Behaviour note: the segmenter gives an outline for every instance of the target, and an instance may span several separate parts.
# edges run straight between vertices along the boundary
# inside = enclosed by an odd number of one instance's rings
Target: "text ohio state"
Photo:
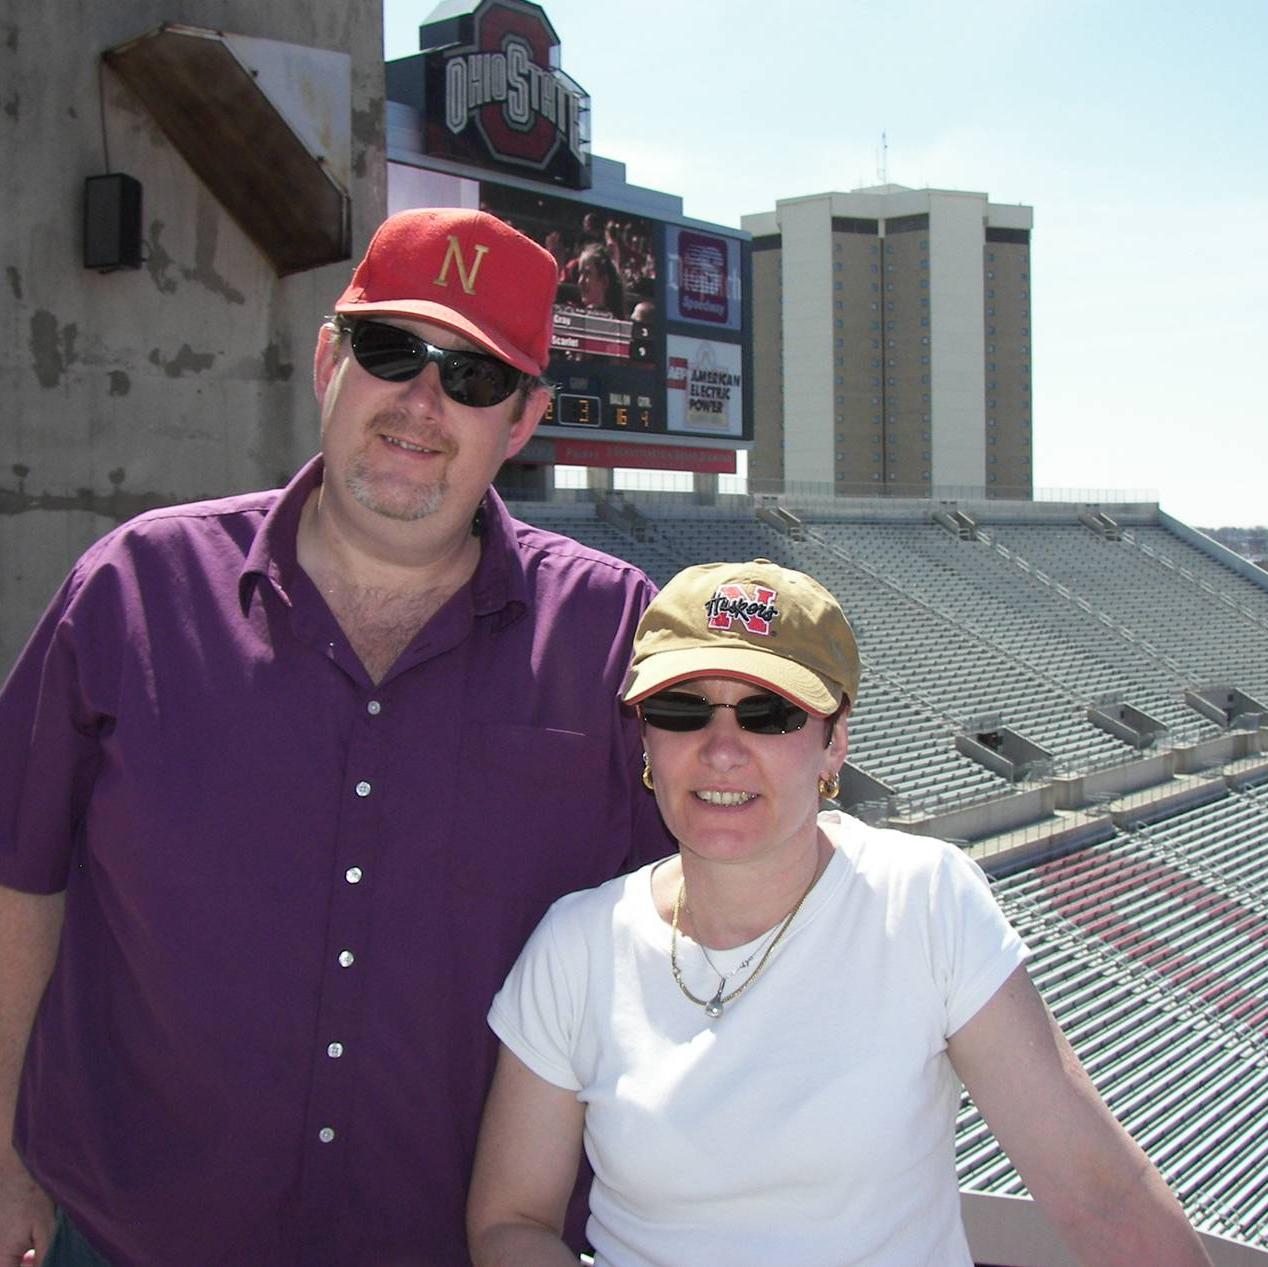
[[[532,61],[530,50],[526,44],[510,41],[503,52],[484,52],[452,57],[446,65],[446,125],[455,136],[467,127],[472,113],[489,104],[502,104],[508,123],[521,130],[527,130],[536,115],[545,118],[566,139],[570,151],[579,159],[584,159],[581,123],[584,96],[569,87],[551,71],[542,68]]]

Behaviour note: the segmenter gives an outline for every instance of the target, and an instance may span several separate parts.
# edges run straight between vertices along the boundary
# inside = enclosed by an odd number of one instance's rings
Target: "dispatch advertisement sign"
[[[589,96],[559,68],[559,40],[540,6],[518,0],[485,0],[468,13],[433,21],[420,30],[424,54],[424,152],[444,159],[498,169],[534,179],[580,189],[590,187]]]
[[[718,329],[739,331],[742,319],[741,249],[737,240],[693,228],[669,227],[667,234],[667,250],[668,264],[666,290],[670,320],[702,324]]]
[[[743,435],[743,348],[738,344],[672,335],[667,339],[666,363],[667,431],[741,439]]]

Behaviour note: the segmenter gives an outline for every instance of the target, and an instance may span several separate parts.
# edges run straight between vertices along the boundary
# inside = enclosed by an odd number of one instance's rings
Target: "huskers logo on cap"
[[[776,605],[777,591],[760,585],[746,586],[736,583],[728,583],[718,587],[714,597],[705,604],[709,629],[730,630],[733,620],[738,620],[749,634],[771,636],[773,622],[780,614]]]
[[[434,284],[447,287],[451,264],[456,265],[459,281],[464,292],[469,295],[474,294],[477,276],[482,262],[489,249],[487,245],[476,245],[474,260],[468,269],[458,236],[450,234],[448,238],[448,245],[439,273],[435,279]]]

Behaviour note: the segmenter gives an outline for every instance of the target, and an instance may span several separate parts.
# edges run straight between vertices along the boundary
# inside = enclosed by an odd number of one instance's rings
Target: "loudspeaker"
[[[83,267],[107,271],[123,268],[140,268],[142,263],[141,252],[141,210],[142,186],[138,180],[123,174],[111,174],[86,178],[84,192]]]

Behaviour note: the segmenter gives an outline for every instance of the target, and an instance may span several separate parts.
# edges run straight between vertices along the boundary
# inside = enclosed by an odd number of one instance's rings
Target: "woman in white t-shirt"
[[[561,1233],[583,1143],[594,1173],[587,1232],[599,1267],[972,1267],[959,1211],[952,1135],[961,1079],[1081,1263],[1188,1267],[1209,1262],[1167,1186],[1101,1102],[1028,979],[1021,941],[1002,916],[979,869],[961,852],[938,841],[870,828],[819,803],[835,795],[860,671],[854,635],[836,600],[810,577],[761,561],[691,567],[674,578],[643,615],[622,699],[639,707],[646,747],[646,781],[680,847],[677,856],[556,903],[533,935],[489,1012],[503,1046],[481,1136],[467,1217],[475,1267],[540,1267],[577,1262]]]

